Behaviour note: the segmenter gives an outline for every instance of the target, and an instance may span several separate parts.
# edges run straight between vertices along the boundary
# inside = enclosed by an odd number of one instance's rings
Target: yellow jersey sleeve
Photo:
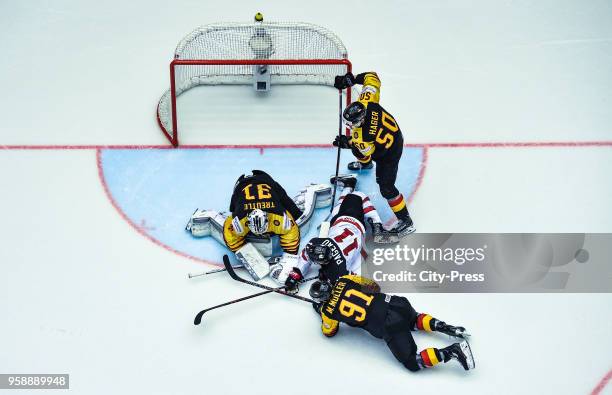
[[[233,252],[234,252],[241,248],[246,243],[245,239],[248,232],[248,229],[246,225],[246,217],[241,220],[239,220],[230,215],[225,219],[223,230],[223,235],[226,246]]]
[[[290,254],[297,255],[298,253],[301,238],[299,228],[291,214],[287,211],[282,215],[272,213],[268,213],[268,217],[269,225],[268,230],[270,233],[278,235],[280,240],[280,244],[283,251]]]
[[[328,337],[332,337],[337,334],[339,327],[339,322],[330,318],[323,313],[321,315],[322,319],[322,323],[321,327],[322,331],[323,334]]]
[[[380,99],[380,91],[381,83],[376,73],[374,72],[369,72],[361,74],[357,78],[358,84],[363,78],[363,87],[358,99],[358,101],[362,103],[367,107],[368,103],[372,102],[379,103]]]

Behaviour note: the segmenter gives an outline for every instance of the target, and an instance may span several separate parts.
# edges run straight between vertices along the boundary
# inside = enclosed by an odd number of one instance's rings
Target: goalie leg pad
[[[196,209],[187,224],[185,229],[191,233],[193,237],[199,238],[211,236],[222,245],[225,246],[223,234],[223,226],[226,218],[226,214],[211,210],[206,210]],[[272,256],[273,250],[273,240],[268,236],[257,236],[249,234],[246,239],[251,244],[264,256],[268,257]]]
[[[213,210],[204,210],[196,209],[187,224],[185,229],[191,233],[195,237],[202,237],[211,236],[223,244],[223,225],[226,217],[223,214]]]
[[[248,271],[255,281],[258,281],[267,276],[270,272],[270,267],[268,261],[264,257],[251,243],[248,243],[235,252],[237,258]]]
[[[296,204],[303,212],[302,216],[295,220],[297,224],[301,229],[310,219],[315,209],[329,206],[332,202],[332,187],[328,184],[310,184],[293,199],[296,203]]]

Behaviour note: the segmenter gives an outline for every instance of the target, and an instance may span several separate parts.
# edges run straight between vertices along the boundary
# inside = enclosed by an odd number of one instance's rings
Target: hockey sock
[[[337,203],[334,207],[330,216],[330,218],[331,218],[335,217],[338,213],[340,209],[340,207],[346,196],[347,195],[353,192],[353,189],[349,187],[346,187],[342,189],[342,190]]]
[[[372,203],[367,195],[362,192],[354,191],[353,194],[359,196],[362,200],[362,207],[364,214],[365,219],[372,219],[374,223],[383,223],[376,209]]]
[[[339,203],[340,203],[344,200],[345,196],[353,192],[354,189],[350,187],[344,187],[341,192],[340,196],[339,197]]]
[[[430,368],[436,366],[440,362],[444,360],[444,357],[440,350],[436,348],[426,348],[419,353],[416,357],[418,366],[422,369],[425,368]]]
[[[388,199],[388,203],[394,213],[398,219],[404,220],[409,218],[408,212],[405,200],[402,194],[399,194],[396,198]]]
[[[362,207],[363,207],[364,215],[366,219],[371,219],[375,223],[382,223],[382,221],[376,209],[370,200],[370,198],[366,196],[363,200]]]
[[[422,314],[418,314],[415,324],[415,329],[422,330],[429,332],[436,331],[436,326],[439,321],[428,314],[420,313]]]

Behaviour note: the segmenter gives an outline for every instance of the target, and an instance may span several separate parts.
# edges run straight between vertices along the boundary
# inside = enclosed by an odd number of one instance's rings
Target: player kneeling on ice
[[[346,126],[351,129],[351,136],[338,135],[332,144],[344,149],[351,149],[358,161],[349,163],[349,170],[371,169],[376,161],[376,181],[379,186],[381,194],[386,200],[399,221],[396,228],[401,237],[415,231],[412,220],[408,212],[404,198],[395,185],[398,171],[398,167],[403,151],[403,137],[397,121],[379,104],[381,83],[376,73],[372,72],[361,73],[356,76],[349,72],[343,76],[336,76],[334,86],[340,90],[349,88],[356,84],[364,85],[358,100],[347,106],[343,113],[343,120]]]
[[[365,226],[366,220],[371,226],[373,237],[375,243],[395,243],[400,240],[397,232],[385,230],[382,224],[380,216],[369,198],[364,193],[355,191],[357,179],[354,175],[331,178],[331,183],[343,188],[337,203],[332,212],[331,225],[327,235],[311,239],[301,252],[296,266],[292,268],[283,268],[284,271],[292,269],[286,276],[285,284],[290,290],[306,275],[313,263],[320,265],[319,280],[314,286],[328,288],[342,275],[360,273],[363,255],[363,249],[365,238]],[[283,281],[283,274],[279,274],[278,279]]]
[[[375,337],[384,339],[395,358],[411,371],[417,371],[434,366],[441,362],[456,360],[468,371],[476,366],[468,343],[465,339],[468,335],[463,327],[449,325],[427,314],[417,313],[406,298],[382,293],[378,284],[372,280],[356,275],[346,275],[339,278],[331,290],[319,294],[313,306],[321,316],[322,322],[321,328],[324,335],[328,337],[334,336],[338,333],[340,322],[366,330]],[[443,348],[427,348],[419,352],[411,332],[417,330],[442,333],[465,340]]]
[[[295,265],[300,242],[300,228],[307,229],[311,217],[315,208],[329,206],[331,202],[331,187],[327,184],[310,184],[294,200],[289,197],[283,187],[264,171],[253,169],[252,174],[241,175],[235,184],[231,198],[228,214],[210,210],[196,210],[185,228],[195,237],[211,236],[228,247],[246,267],[257,281],[269,274],[269,267],[264,257],[272,257],[273,251],[272,236],[278,236],[283,253],[282,261],[290,262],[284,265],[291,267]]]
[[[279,235],[281,247],[285,253],[296,255],[300,244],[300,231],[296,221],[303,213],[282,187],[266,173],[260,170],[253,170],[251,175],[242,175],[235,184],[229,207],[231,214],[225,219],[223,233],[225,244],[233,253],[246,244],[246,236],[250,233],[257,236],[268,234]]]

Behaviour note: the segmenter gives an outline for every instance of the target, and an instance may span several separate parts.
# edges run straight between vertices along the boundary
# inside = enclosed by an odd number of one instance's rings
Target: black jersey
[[[388,308],[387,295],[379,292],[380,288],[376,282],[357,275],[346,275],[339,278],[334,286],[330,298],[321,306],[322,330],[326,336],[334,336],[338,329],[339,322],[343,322],[351,326],[361,327],[369,332],[374,336],[381,338],[383,334],[384,322]]]

